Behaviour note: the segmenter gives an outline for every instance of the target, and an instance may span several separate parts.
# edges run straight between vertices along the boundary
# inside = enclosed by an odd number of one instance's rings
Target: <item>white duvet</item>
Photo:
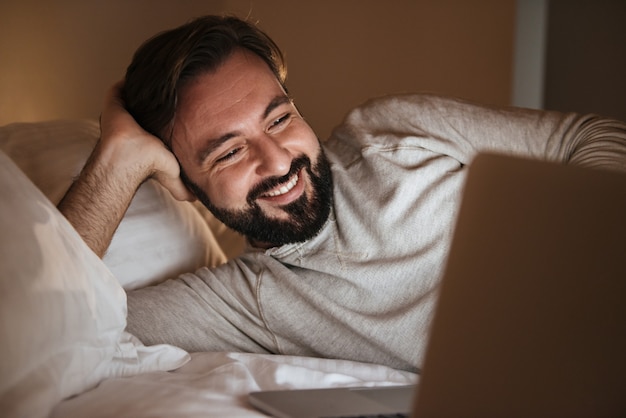
[[[212,230],[199,228],[204,220],[200,213],[185,206],[186,202],[174,202],[166,193],[140,193],[120,226],[109,258],[103,262],[86,245],[54,205],[68,186],[97,139],[98,125],[93,121],[53,121],[31,124],[15,124],[0,128],[0,304],[0,416],[5,417],[54,418],[103,417],[252,417],[264,416],[247,404],[247,393],[259,390],[408,384],[416,381],[416,375],[382,366],[339,360],[237,353],[187,353],[173,346],[164,345],[147,347],[125,331],[126,309],[124,286],[133,287],[146,281],[135,273],[134,263],[148,263],[165,250],[169,266],[159,266],[160,274],[169,276],[217,261],[221,253]],[[168,224],[168,229],[153,227]],[[116,260],[115,253],[125,257]]]
[[[187,364],[172,372],[151,372],[125,378],[113,378],[105,380],[97,387],[78,396],[61,402],[53,411],[52,418],[107,417],[199,417],[259,417],[266,416],[247,404],[247,394],[252,391],[263,390],[352,386],[374,386],[416,383],[418,375],[381,366],[348,361],[302,357],[233,353],[194,353]]]

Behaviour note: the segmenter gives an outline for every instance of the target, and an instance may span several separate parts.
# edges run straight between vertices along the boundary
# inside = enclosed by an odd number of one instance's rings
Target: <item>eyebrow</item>
[[[280,95],[275,97],[270,101],[270,102],[263,113],[262,118],[263,119],[267,118],[272,111],[276,108],[282,105],[287,103],[291,103],[291,99],[288,96],[284,95]]]
[[[205,143],[203,148],[198,152],[197,157],[198,163],[202,163],[206,158],[223,144],[232,138],[241,134],[237,131],[233,131],[216,138],[207,140]],[[291,99],[286,95],[280,95],[273,98],[266,107],[260,118],[261,121],[267,118],[272,111],[283,104],[291,103]]]

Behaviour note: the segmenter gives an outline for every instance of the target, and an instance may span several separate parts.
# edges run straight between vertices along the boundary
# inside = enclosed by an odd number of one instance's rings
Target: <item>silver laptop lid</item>
[[[626,175],[492,155],[479,155],[471,165],[433,325],[414,412],[414,416],[581,416],[620,415],[626,413]]]

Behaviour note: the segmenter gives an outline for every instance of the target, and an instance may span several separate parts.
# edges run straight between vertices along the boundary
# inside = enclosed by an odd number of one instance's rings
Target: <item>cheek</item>
[[[292,130],[287,135],[292,141],[290,147],[295,151],[294,154],[304,154],[310,157],[315,156],[319,152],[320,144],[317,137],[312,129],[304,120],[300,119],[297,123],[295,123]]]
[[[191,164],[187,155],[180,155],[178,158],[189,179],[204,192],[213,205],[222,208],[229,208],[244,207],[241,203],[246,201],[246,183],[240,179],[245,178],[241,173],[237,173],[236,170],[226,170],[219,172],[213,172],[200,170],[196,167],[190,168]]]
[[[228,209],[246,208],[246,196],[250,189],[250,185],[235,174],[221,173],[218,177],[207,182],[202,186],[212,203],[218,207]]]

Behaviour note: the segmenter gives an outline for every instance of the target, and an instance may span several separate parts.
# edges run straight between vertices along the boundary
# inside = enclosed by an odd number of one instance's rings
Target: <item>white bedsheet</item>
[[[194,353],[187,364],[173,372],[150,372],[132,377],[107,379],[94,389],[60,403],[51,416],[55,418],[110,417],[204,417],[261,417],[265,416],[247,404],[247,395],[250,391],[295,388],[309,388],[349,386],[375,386],[417,383],[417,374],[395,370],[387,367],[350,361],[289,356],[234,353]]]

